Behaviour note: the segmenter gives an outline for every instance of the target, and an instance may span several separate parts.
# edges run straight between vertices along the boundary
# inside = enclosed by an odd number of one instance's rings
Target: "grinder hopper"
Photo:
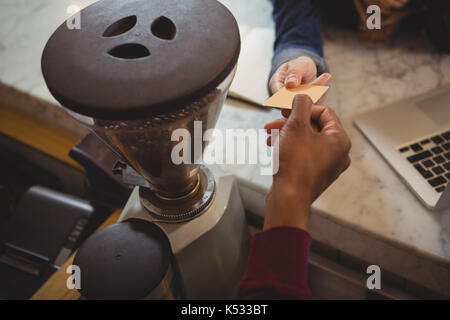
[[[178,165],[173,163],[171,157],[172,149],[180,141],[171,141],[172,133],[177,129],[187,129],[191,134],[191,150],[194,150],[194,121],[201,121],[203,132],[214,127],[233,77],[240,49],[240,38],[237,24],[231,13],[217,1],[195,0],[178,1],[174,0],[101,0],[81,11],[81,30],[69,30],[64,23],[52,35],[45,48],[42,58],[42,71],[49,90],[72,116],[83,123],[149,182],[150,188],[141,188],[141,202],[151,213],[168,220],[190,219],[207,206],[214,192],[214,180],[207,169],[200,168],[192,151],[190,163]]]

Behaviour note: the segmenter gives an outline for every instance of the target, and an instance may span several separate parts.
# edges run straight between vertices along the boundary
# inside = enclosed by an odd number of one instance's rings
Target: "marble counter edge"
[[[71,132],[81,137],[82,137],[90,131],[67,114],[56,101],[49,101],[48,99],[31,94],[20,90],[8,85],[1,81],[0,82],[0,103],[4,106],[14,108],[24,113],[51,125],[55,125]]]
[[[445,288],[442,284],[450,281],[450,264],[440,258],[394,240],[381,237],[372,232],[338,219],[313,205],[308,230],[314,240],[333,248],[352,258],[356,258],[370,265],[377,264],[384,270],[407,281],[408,285],[417,284],[445,295],[450,296],[450,288]],[[237,179],[243,196],[244,207],[254,214],[263,217],[265,191],[263,187],[241,179]]]
[[[346,221],[341,220],[334,216],[329,214],[321,209],[313,203],[311,211],[315,216],[317,214],[344,227],[354,230],[371,237],[380,239],[388,244],[398,248],[399,249],[405,249],[409,251],[413,252],[418,255],[422,255],[436,263],[440,264],[444,267],[450,270],[450,262],[444,261],[441,257],[419,250],[413,246],[409,246],[390,238],[382,237],[371,231],[366,230],[355,224],[352,224]],[[239,185],[243,186],[261,194],[263,198],[268,189],[266,189],[249,181],[237,178]],[[259,209],[258,212],[253,212],[259,216],[263,217],[264,215]],[[261,207],[258,203],[256,207]]]

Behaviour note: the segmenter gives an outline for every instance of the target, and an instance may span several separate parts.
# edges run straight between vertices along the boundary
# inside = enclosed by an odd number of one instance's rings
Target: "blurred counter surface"
[[[341,262],[358,265],[362,273],[364,265],[374,264],[405,288],[416,286],[450,296],[450,210],[437,213],[426,210],[354,126],[352,120],[356,115],[408,96],[413,96],[450,83],[450,56],[437,54],[421,35],[403,35],[393,40],[375,45],[361,42],[354,32],[326,27],[322,30],[325,44],[325,53],[334,77],[333,84],[326,103],[335,109],[340,116],[353,142],[351,167],[314,204],[309,230],[315,242],[314,248]],[[0,104],[13,106],[38,118],[66,128],[78,134],[84,134],[86,130],[67,116],[58,105],[46,88],[40,69],[40,57],[47,39],[63,20],[68,17],[67,8],[73,4],[83,7],[95,1],[87,0],[2,0],[0,14]],[[217,175],[231,172],[238,177],[242,190],[242,196],[248,210],[258,215],[263,215],[265,192],[271,184],[271,176],[263,176],[259,173],[260,165],[217,165],[212,167]],[[278,110],[267,111],[228,99],[220,117],[217,128],[262,128],[266,122],[281,117]],[[235,15],[239,23],[257,27],[272,27],[270,2],[263,0],[253,0],[244,2],[237,0],[223,0],[224,4],[228,6]]]

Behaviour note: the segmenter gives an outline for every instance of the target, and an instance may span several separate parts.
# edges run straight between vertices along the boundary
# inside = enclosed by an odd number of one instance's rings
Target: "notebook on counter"
[[[273,46],[275,39],[275,33],[274,28],[256,28],[243,25],[239,26],[241,37],[241,52],[238,62],[238,66],[236,74],[229,91],[229,96],[255,104],[262,105],[269,97],[268,87],[267,87],[269,75],[271,68],[271,62],[273,55]]]

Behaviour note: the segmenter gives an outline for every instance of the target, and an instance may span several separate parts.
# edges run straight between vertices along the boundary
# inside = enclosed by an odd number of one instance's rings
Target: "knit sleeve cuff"
[[[317,74],[318,76],[326,72],[329,72],[329,68],[324,58],[319,55],[312,49],[308,47],[295,46],[293,47],[289,47],[277,49],[272,60],[272,68],[269,80],[279,67],[284,63],[301,56],[306,56],[311,58],[315,62],[317,69]]]
[[[247,299],[259,299],[263,298],[274,299],[293,299],[307,299],[311,297],[307,283],[307,264],[309,249],[311,242],[311,237],[305,230],[289,227],[278,227],[256,234],[253,238],[248,261],[246,272],[240,284],[238,292],[240,298]]]

